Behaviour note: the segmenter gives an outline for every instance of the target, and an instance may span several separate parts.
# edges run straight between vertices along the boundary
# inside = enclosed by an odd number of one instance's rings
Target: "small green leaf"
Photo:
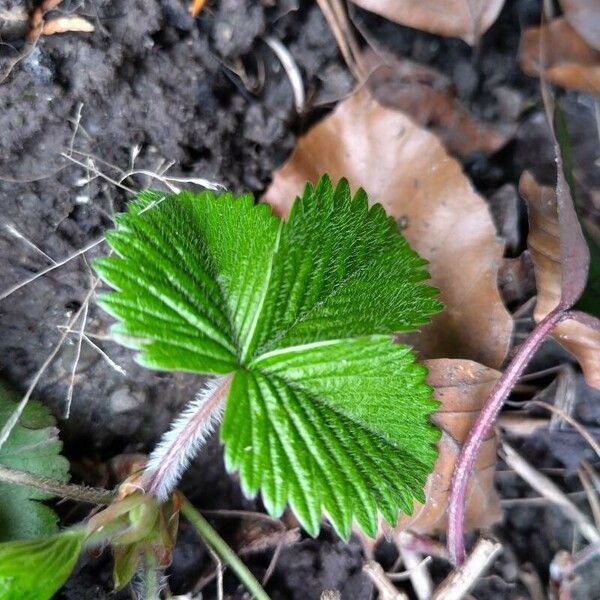
[[[347,538],[354,519],[366,533],[375,534],[378,513],[394,524],[400,511],[411,513],[414,500],[424,501],[423,488],[437,456],[438,432],[428,420],[437,405],[425,380],[426,373],[407,346],[394,343],[393,334],[417,329],[441,308],[433,288],[422,283],[428,278],[426,263],[410,247],[380,205],[370,208],[363,190],[352,197],[346,180],[334,187],[326,176],[315,187],[308,185],[285,222],[272,215],[267,205],[255,205],[251,196],[182,193],[178,195],[145,194],[128,213],[120,216],[118,229],[107,238],[118,255],[94,263],[101,277],[118,291],[101,297],[102,306],[121,321],[112,327],[118,340],[140,351],[139,361],[149,367],[216,374],[234,373],[221,430],[229,470],[239,469],[242,486],[249,496],[261,491],[268,512],[278,516],[288,502],[307,531],[316,535],[324,510],[338,533]]]
[[[68,481],[69,462],[59,454],[63,445],[58,438],[54,419],[46,408],[38,402],[30,401],[15,427],[0,451],[0,464],[11,468],[45,476],[60,481]],[[16,484],[0,482],[0,541],[15,539],[29,539],[49,535],[57,531],[57,518],[53,510],[40,501],[53,498],[53,494]],[[14,395],[6,387],[0,386],[0,429],[8,419],[15,408]]]
[[[116,590],[122,590],[133,578],[139,565],[144,549],[141,544],[131,544],[122,546],[115,546],[113,550],[113,558],[114,562],[113,571],[113,579]]]
[[[52,537],[34,540],[10,542],[0,544],[0,600],[46,600],[52,598],[56,591],[62,586],[69,576],[78,558],[84,537],[84,532],[80,530],[68,530]]]

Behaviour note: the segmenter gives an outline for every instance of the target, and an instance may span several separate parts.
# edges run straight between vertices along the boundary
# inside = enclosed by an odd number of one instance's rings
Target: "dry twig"
[[[113,492],[106,490],[61,482],[44,476],[14,469],[0,464],[0,481],[31,487],[37,489],[54,494],[63,498],[94,504],[109,504],[114,500],[115,496]]]
[[[482,537],[478,541],[472,551],[463,564],[452,572],[437,589],[433,595],[432,600],[459,600],[464,597],[479,579],[502,549],[500,542],[495,539]]]
[[[558,407],[539,400],[531,400],[525,405],[537,405],[559,416],[577,430],[580,435],[584,438],[600,458],[600,446],[592,434],[582,425],[566,412]]]
[[[596,480],[596,474],[591,464],[587,460],[583,459],[578,470],[578,475],[586,494],[593,515],[596,528],[600,530],[600,500],[597,487],[595,484]]]
[[[378,590],[381,600],[408,600],[408,596],[402,592],[399,591],[388,578],[380,564],[374,561],[370,560],[363,563],[363,570],[371,579]]]
[[[358,82],[364,81],[367,73],[362,61],[362,56],[349,21],[343,6],[340,0],[317,0],[320,8],[324,15],[335,38],[341,53],[350,71]]]
[[[433,589],[433,583],[427,567],[427,559],[424,560],[420,553],[406,547],[400,547],[400,554],[403,562],[406,567],[413,589],[418,600],[430,600]]]
[[[568,497],[565,493],[561,490],[549,479],[534,468],[506,442],[502,442],[501,452],[506,463],[518,473],[531,487],[550,500],[576,525],[580,532],[590,543],[600,543],[600,534],[587,515],[582,512]]]

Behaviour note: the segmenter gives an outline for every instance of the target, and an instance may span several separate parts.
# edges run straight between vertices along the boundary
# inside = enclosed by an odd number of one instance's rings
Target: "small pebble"
[[[144,396],[139,392],[133,392],[129,387],[124,386],[112,393],[110,397],[110,406],[112,411],[116,413],[121,413],[134,410],[140,406],[144,400]]]

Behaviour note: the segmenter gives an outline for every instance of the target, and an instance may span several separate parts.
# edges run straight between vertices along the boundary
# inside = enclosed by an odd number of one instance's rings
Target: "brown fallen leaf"
[[[504,146],[516,131],[516,124],[490,124],[479,121],[472,116],[456,97],[451,79],[437,71],[409,60],[385,56],[384,63],[373,53],[367,53],[364,58],[371,72],[367,84],[371,92],[380,103],[390,108],[403,111],[421,126],[425,126],[439,137],[444,144],[453,154],[463,157],[475,151],[481,151],[488,154],[494,153]]]
[[[92,23],[91,23],[85,18],[77,16],[68,16],[64,17],[58,17],[44,22],[41,30],[41,34],[46,36],[51,35],[70,32],[93,32],[95,29]]]
[[[284,547],[290,546],[298,542],[301,538],[300,529],[296,528],[289,530],[280,523],[275,522],[271,523],[266,520],[250,519],[243,519],[236,533],[236,548],[238,553],[242,555],[265,551],[271,549],[280,545]]]
[[[321,174],[329,173],[334,180],[346,177],[352,188],[364,187],[373,202],[380,202],[398,221],[405,236],[413,248],[430,261],[431,283],[441,290],[441,300],[446,308],[420,333],[406,340],[417,348],[422,358],[466,358],[493,367],[499,367],[505,358],[512,331],[512,320],[501,300],[497,285],[497,275],[503,252],[503,244],[498,240],[486,203],[473,189],[457,161],[450,157],[438,139],[431,133],[419,127],[403,113],[383,107],[363,89],[338,105],[335,111],[301,137],[290,160],[274,174],[274,179],[263,199],[272,205],[277,214],[285,215],[294,199],[302,190],[306,181],[316,182]]]
[[[505,0],[357,0],[351,0],[356,4],[365,9],[378,14],[403,25],[431,33],[448,37],[458,37],[470,44],[475,45],[483,33],[496,21]]]
[[[409,529],[418,533],[429,534],[446,531],[448,495],[455,465],[461,446],[500,373],[472,361],[437,359],[424,362],[429,370],[428,382],[434,389],[434,396],[442,403],[432,419],[443,432],[438,446],[440,453],[433,472],[428,479],[425,490],[427,501],[426,505],[416,505],[413,515],[401,517],[396,529]],[[488,527],[500,519],[501,514],[499,498],[494,487],[497,441],[492,432],[485,441],[476,463],[475,471],[470,480],[467,495],[465,529]]]
[[[559,0],[565,17],[570,24],[586,41],[591,46],[600,51],[600,3],[596,0]]]
[[[600,51],[588,45],[586,41],[569,23],[565,18],[561,17],[539,27],[533,27],[525,30],[522,36],[519,60],[522,70],[527,74],[533,76],[541,76],[546,80],[565,87],[573,88],[600,94]]]
[[[29,30],[27,34],[27,39],[32,40],[37,38],[41,35],[44,24],[44,16],[49,12],[55,9],[64,0],[42,0],[40,3],[36,4],[30,14],[29,21]]]
[[[529,172],[522,174],[520,182],[520,192],[527,202],[528,206],[530,228],[527,242],[535,270],[537,287],[537,301],[533,317],[538,322],[559,304],[561,296],[561,280],[563,276],[560,246],[560,229],[558,219],[556,191],[550,187],[540,186]],[[589,385],[600,389],[600,331],[570,318],[556,326],[553,332],[555,339],[578,359],[586,380]]]

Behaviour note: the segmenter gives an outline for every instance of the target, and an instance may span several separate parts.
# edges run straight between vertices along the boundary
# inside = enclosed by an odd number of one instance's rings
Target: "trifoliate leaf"
[[[98,272],[116,291],[100,298],[102,306],[121,321],[112,328],[117,340],[140,351],[139,363],[154,368],[233,375],[221,430],[229,470],[239,469],[243,489],[250,495],[260,490],[269,513],[279,515],[288,502],[307,531],[316,535],[323,509],[340,535],[348,537],[353,519],[370,535],[376,531],[378,512],[393,524],[400,510],[410,514],[414,500],[424,501],[422,489],[435,461],[438,432],[427,418],[437,406],[424,380],[426,373],[407,346],[393,343],[394,333],[416,329],[440,309],[435,289],[422,283],[427,277],[426,262],[411,250],[381,206],[368,207],[366,194],[362,190],[352,197],[346,180],[334,187],[326,176],[314,187],[308,185],[285,222],[272,215],[267,205],[255,205],[252,197],[213,193],[166,195],[146,192],[118,222],[118,229],[106,236],[118,256],[101,259],[94,264]]]
[[[46,408],[38,402],[30,401],[7,440],[0,450],[0,465],[40,475],[61,481],[68,481],[69,462],[59,454],[63,444],[58,438],[54,420]],[[57,517],[52,509],[39,501],[51,499],[54,495],[37,489],[0,481],[0,541],[40,537],[57,532]],[[0,429],[14,411],[15,405],[11,398],[15,395],[0,385]]]
[[[53,597],[56,592],[65,582],[74,567],[80,552],[85,533],[80,530],[69,530],[48,538],[24,541],[9,542],[0,544],[0,600],[47,600]]]

